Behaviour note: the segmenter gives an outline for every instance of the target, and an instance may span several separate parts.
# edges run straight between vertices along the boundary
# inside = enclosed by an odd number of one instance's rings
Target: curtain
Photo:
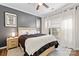
[[[72,40],[72,32],[74,31],[72,29],[73,29],[73,20],[74,20],[73,15],[74,15],[74,9],[71,10],[68,10],[61,13],[53,16],[49,16],[49,17],[47,17],[47,26],[50,31],[49,33],[53,34],[51,32],[53,32],[54,30],[50,30],[54,28],[54,29],[57,29],[58,32],[58,36],[57,37],[58,37],[58,40],[60,40],[60,44],[61,44],[61,46],[63,46],[63,47],[69,47],[69,48],[72,48],[73,40]],[[56,31],[56,30],[55,30]]]

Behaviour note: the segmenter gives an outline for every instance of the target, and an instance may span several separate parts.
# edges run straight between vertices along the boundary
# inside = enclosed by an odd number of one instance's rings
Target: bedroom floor
[[[49,54],[49,56],[69,56],[71,52],[71,49],[66,48],[58,47],[56,50]],[[23,56],[24,52],[18,47],[18,48],[11,49],[9,50],[7,55],[10,56]]]

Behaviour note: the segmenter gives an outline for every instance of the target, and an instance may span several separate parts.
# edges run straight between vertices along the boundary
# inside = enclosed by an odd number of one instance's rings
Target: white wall
[[[79,50],[79,6],[76,11],[76,15],[75,24],[75,38],[76,36],[75,41],[75,46],[76,50]]]

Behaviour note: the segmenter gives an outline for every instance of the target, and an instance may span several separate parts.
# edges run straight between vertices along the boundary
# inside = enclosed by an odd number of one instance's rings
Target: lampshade
[[[16,35],[15,32],[12,32],[11,35],[13,37]]]

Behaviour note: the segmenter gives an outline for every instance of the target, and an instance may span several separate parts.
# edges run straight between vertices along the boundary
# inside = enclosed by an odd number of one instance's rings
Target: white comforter
[[[32,55],[37,51],[43,46],[48,43],[53,42],[51,41],[56,41],[56,38],[52,35],[45,35],[43,36],[36,37],[30,38],[28,38],[25,42],[25,46],[26,52],[30,55]]]

